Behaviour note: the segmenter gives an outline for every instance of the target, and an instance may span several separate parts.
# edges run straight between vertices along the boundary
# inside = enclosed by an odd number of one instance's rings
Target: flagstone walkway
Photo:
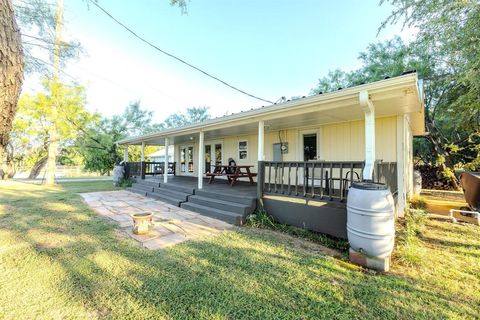
[[[88,205],[101,216],[107,217],[117,222],[122,230],[128,235],[139,242],[145,247],[149,249],[160,249],[172,246],[187,240],[193,240],[200,239],[207,236],[211,236],[233,227],[232,225],[217,219],[212,218],[159,201],[126,191],[112,191],[108,192],[104,192],[82,193],[80,194]],[[135,213],[146,213],[148,212],[153,213],[153,227],[150,233],[146,235],[137,235],[133,234],[132,229],[133,224],[131,215]]]

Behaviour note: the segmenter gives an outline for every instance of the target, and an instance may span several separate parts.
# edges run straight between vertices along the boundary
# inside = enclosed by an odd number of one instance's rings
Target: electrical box
[[[283,161],[283,156],[281,155],[288,153],[288,143],[277,143],[273,144],[273,161]]]

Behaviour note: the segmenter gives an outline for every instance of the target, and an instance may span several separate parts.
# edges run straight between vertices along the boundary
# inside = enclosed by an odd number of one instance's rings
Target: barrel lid
[[[360,182],[355,182],[352,184],[352,188],[367,190],[387,190],[388,188],[389,187],[385,184],[381,183],[377,183],[369,181],[364,181]]]

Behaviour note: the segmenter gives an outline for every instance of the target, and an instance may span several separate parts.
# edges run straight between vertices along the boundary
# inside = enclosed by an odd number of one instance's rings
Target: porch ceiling
[[[415,134],[423,134],[423,103],[415,74],[401,77],[379,81],[375,83],[345,89],[334,92],[293,101],[280,105],[275,105],[222,118],[208,121],[204,123],[171,130],[152,135],[129,139],[118,143],[138,144],[143,141],[148,144],[163,145],[165,141],[165,137],[169,137],[169,144],[176,144],[198,140],[198,134],[200,130],[204,131],[206,140],[224,137],[256,133],[258,129],[258,121],[263,120],[266,127],[265,132],[291,128],[312,126],[330,123],[359,120],[364,119],[364,114],[359,103],[359,92],[365,90],[369,91],[369,96],[375,108],[376,117],[381,117],[399,115],[407,113],[412,115],[412,124]]]

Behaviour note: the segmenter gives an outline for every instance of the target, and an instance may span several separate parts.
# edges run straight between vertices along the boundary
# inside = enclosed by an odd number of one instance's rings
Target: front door
[[[193,175],[194,173],[194,146],[192,145],[183,145],[185,146],[180,146],[180,171],[182,175]]]
[[[223,160],[223,144],[220,142],[209,142],[205,144],[205,172],[212,172],[215,165],[221,165]]]
[[[315,133],[309,133],[307,134],[303,134],[303,161],[308,161],[317,160],[317,134]]]

